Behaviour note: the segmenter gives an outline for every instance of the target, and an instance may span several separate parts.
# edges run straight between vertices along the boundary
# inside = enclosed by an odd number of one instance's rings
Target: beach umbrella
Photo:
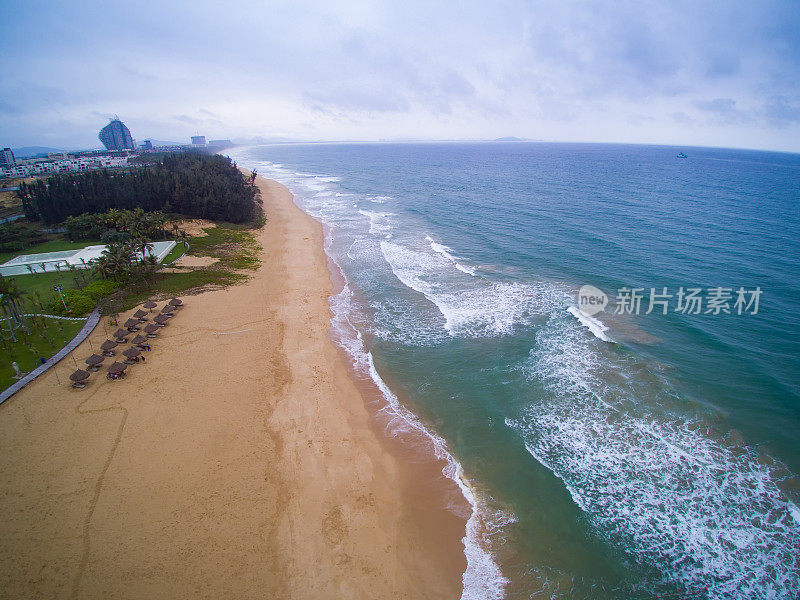
[[[82,369],[78,369],[72,373],[69,378],[74,382],[78,382],[82,381],[86,379],[90,376],[90,373]]]
[[[140,309],[134,313],[133,317],[140,320],[144,318],[148,315],[148,312]]]
[[[167,314],[172,313],[175,309],[175,307],[170,305],[166,305],[161,309],[161,313]]]
[[[100,348],[105,351],[109,351],[116,347],[119,344],[116,342],[111,340],[107,340],[101,344]]]
[[[158,305],[154,302],[150,300],[147,300],[143,305],[143,307],[148,309],[151,310],[157,306]]]
[[[148,342],[148,338],[139,334],[131,340],[131,343],[135,345],[140,345]]]
[[[117,374],[121,373],[125,371],[127,367],[127,365],[121,362],[116,361],[108,367],[107,371],[112,374]]]
[[[91,367],[98,366],[104,361],[104,357],[96,354],[93,354],[85,360],[85,363]]]
[[[141,352],[138,348],[132,347],[124,351],[123,352],[122,354],[131,359],[135,358],[141,354]]]
[[[155,323],[164,324],[168,321],[169,317],[164,314],[160,314],[156,316],[153,320]]]
[[[130,335],[130,332],[126,331],[125,329],[120,328],[114,332],[113,337],[116,339],[121,339],[126,340],[128,335]]]
[[[145,326],[144,331],[145,333],[150,334],[154,334],[158,332],[159,327],[156,323],[152,323]]]
[[[141,323],[136,319],[131,319],[133,318],[129,319],[124,323],[124,327],[130,329],[138,327]]]
[[[178,298],[174,298],[170,300],[168,304],[171,306],[176,307],[182,306],[183,304],[182,300]]]

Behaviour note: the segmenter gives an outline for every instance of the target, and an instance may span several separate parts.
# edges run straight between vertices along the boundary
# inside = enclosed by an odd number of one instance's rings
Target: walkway
[[[95,308],[84,325],[74,338],[54,355],[44,363],[1,392],[0,393],[0,405],[2,403],[33,380],[48,370],[66,356],[80,344],[94,329],[100,321],[100,316],[99,309]]]

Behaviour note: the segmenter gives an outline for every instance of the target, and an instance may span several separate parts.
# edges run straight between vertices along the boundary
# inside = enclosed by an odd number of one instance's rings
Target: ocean
[[[425,434],[472,507],[465,533],[464,599],[495,598],[643,599],[648,598],[797,598],[800,593],[800,285],[800,155],[722,149],[624,145],[500,142],[496,143],[319,144],[259,146],[229,151],[238,164],[287,185],[299,206],[326,226],[326,252],[344,276],[344,288],[331,298],[333,336],[350,357],[357,372],[372,380],[384,395],[390,415],[387,436],[411,429]]]

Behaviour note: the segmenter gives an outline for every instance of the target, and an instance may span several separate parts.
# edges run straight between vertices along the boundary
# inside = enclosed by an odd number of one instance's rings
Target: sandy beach
[[[133,364],[122,381],[106,381],[104,369],[93,375],[86,390],[70,390],[66,379],[75,367],[71,356],[0,406],[0,596],[7,598],[458,598],[461,589],[463,523],[425,493],[437,469],[428,463],[426,480],[415,487],[414,467],[383,440],[339,352],[328,336],[330,317],[327,300],[333,289],[322,246],[322,227],[294,205],[287,189],[274,182],[259,179],[268,223],[257,235],[263,247],[262,266],[246,284],[185,297],[185,305],[153,341],[146,364]],[[108,326],[104,323],[73,353],[79,366],[106,337]]]

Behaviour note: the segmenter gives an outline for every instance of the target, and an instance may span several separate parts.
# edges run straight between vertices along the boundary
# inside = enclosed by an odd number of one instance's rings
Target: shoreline
[[[146,363],[131,366],[125,380],[106,382],[103,370],[93,375],[86,390],[71,390],[63,383],[71,368],[58,365],[0,406],[0,511],[4,513],[0,549],[7,558],[0,570],[3,589],[12,597],[161,597],[316,598],[320,597],[453,598],[461,595],[461,574],[454,566],[462,550],[450,526],[440,525],[445,510],[425,486],[426,477],[391,453],[377,433],[365,398],[328,333],[332,325],[328,299],[333,290],[320,224],[295,205],[286,187],[259,177],[268,222],[258,234],[263,264],[247,283],[184,298],[185,305],[153,342]],[[72,354],[80,364],[107,335],[104,321]]]

